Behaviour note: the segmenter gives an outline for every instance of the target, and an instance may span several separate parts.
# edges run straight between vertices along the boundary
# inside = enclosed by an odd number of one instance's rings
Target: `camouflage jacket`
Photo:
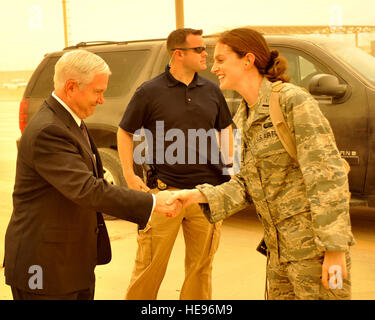
[[[279,140],[269,116],[269,101],[272,89],[272,83],[264,79],[261,85],[257,103],[249,108],[243,100],[233,120],[242,135],[241,171],[230,181],[215,187],[205,184],[196,187],[207,197],[208,204],[202,205],[205,215],[212,223],[223,219],[241,210],[253,201],[265,232],[265,241],[272,257],[282,262],[312,258],[322,255],[325,250],[348,250],[349,246],[355,244],[351,230],[349,214],[349,195],[347,175],[328,122],[321,112],[318,104],[311,95],[294,85],[285,83],[280,93],[280,105],[292,134],[296,139],[298,163],[290,157]]]

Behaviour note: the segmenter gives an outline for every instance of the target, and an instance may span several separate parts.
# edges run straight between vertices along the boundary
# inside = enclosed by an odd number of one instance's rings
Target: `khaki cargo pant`
[[[145,229],[139,231],[138,240],[138,248],[136,256],[135,264],[132,276],[125,299],[130,300],[153,300],[157,298],[158,291],[165,274],[167,266],[174,243],[181,225],[182,227],[186,246],[185,255],[185,278],[180,295],[180,299],[185,300],[209,300],[212,296],[212,266],[214,255],[218,247],[221,231],[221,222],[214,224],[210,224],[197,204],[185,208],[176,218],[169,218],[164,215],[155,213],[152,216]],[[174,187],[167,190],[179,190]],[[151,191],[157,193],[157,189]]]
[[[269,286],[268,295],[268,299],[273,300],[347,300],[351,299],[351,287],[350,272],[351,264],[350,253],[346,252],[346,262],[348,274],[348,279],[344,279],[342,289],[337,289],[329,290],[325,289],[321,281],[323,257],[298,261],[277,264],[275,263],[269,263],[267,267],[267,275]]]

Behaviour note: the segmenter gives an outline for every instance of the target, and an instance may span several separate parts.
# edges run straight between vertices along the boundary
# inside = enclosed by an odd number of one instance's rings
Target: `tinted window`
[[[108,87],[104,97],[115,97],[123,95],[128,92],[129,92],[136,79],[142,70],[148,57],[149,51],[145,50],[141,51],[122,51],[98,53],[107,63],[111,70],[112,74],[109,79]],[[31,94],[34,97],[44,98],[50,95],[54,88],[53,83],[54,67],[59,57],[54,57],[48,59],[36,82]]]
[[[104,95],[106,97],[114,97],[121,96],[127,93],[131,90],[133,85],[145,66],[150,51],[146,50],[141,51],[135,51],[113,52],[98,53],[108,64],[112,73],[109,79],[108,88]]]
[[[328,68],[327,68],[317,61],[316,60],[300,51],[287,48],[281,48],[279,47],[277,48],[280,52],[288,61],[288,66],[287,73],[290,78],[290,82],[294,84],[305,88],[308,90],[309,83],[311,79],[314,75],[322,73],[331,74]]]
[[[45,98],[49,96],[52,92],[54,88],[53,81],[54,71],[54,67],[59,57],[54,57],[48,59],[37,79],[33,89],[32,88],[31,96],[34,97],[41,98]]]

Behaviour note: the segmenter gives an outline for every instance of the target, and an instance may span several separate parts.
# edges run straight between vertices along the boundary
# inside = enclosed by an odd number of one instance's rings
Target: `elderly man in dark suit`
[[[153,195],[109,184],[103,178],[103,170],[99,153],[82,120],[93,113],[97,104],[102,104],[110,73],[108,65],[99,56],[84,50],[76,50],[63,55],[56,64],[54,79],[55,90],[28,124],[21,138],[17,162],[16,177],[13,198],[14,208],[6,234],[5,243],[5,271],[6,283],[11,286],[14,299],[94,299],[95,276],[94,271],[96,265],[108,263],[111,259],[111,248],[105,224],[101,212],[145,226],[152,211],[170,216],[175,214],[175,206],[167,206],[166,202],[170,195],[166,192]]]

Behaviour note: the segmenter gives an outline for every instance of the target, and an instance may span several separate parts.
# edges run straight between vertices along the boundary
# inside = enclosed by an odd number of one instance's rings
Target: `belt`
[[[164,182],[159,179],[157,179],[157,188],[162,191],[163,190],[164,190],[168,189],[168,185],[164,183]]]

